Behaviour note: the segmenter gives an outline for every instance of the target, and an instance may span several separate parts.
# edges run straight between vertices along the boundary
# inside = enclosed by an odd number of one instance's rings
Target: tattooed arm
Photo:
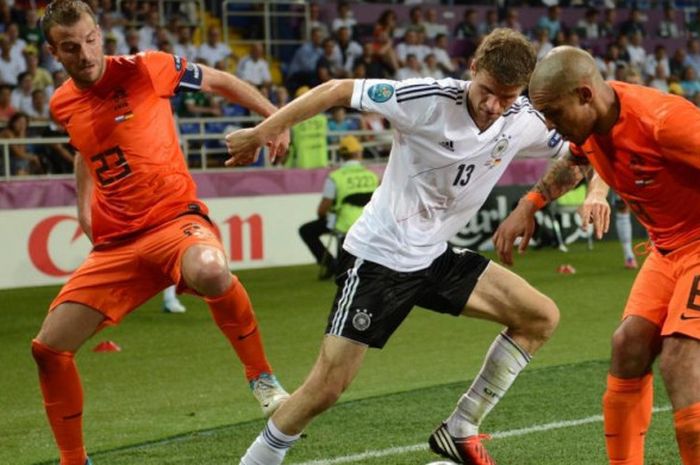
[[[493,242],[500,260],[507,265],[513,265],[512,251],[514,242],[518,237],[522,238],[518,248],[520,254],[525,251],[534,231],[535,225],[534,215],[538,210],[577,186],[592,170],[585,158],[574,156],[569,150],[565,155],[553,162],[545,174],[526,195],[521,198],[517,206],[500,225],[493,237]]]
[[[544,175],[526,195],[521,201],[528,200],[540,210],[544,205],[555,200],[574,188],[584,179],[592,175],[593,171],[585,158],[574,156],[569,150],[565,155],[558,159],[552,164]],[[541,196],[542,204],[532,200],[534,196]]]

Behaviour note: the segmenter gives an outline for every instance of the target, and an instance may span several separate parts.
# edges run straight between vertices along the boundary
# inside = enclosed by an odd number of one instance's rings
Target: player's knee
[[[223,294],[231,286],[231,273],[221,251],[209,249],[200,251],[190,264],[192,271],[188,273],[191,277],[192,282],[188,284],[202,294],[206,296],[217,296]]]
[[[523,329],[535,339],[544,340],[548,340],[555,330],[558,325],[560,316],[558,307],[553,300],[545,296],[541,296],[536,306],[536,310],[529,312],[523,319],[522,323]]]
[[[315,400],[313,409],[314,414],[318,414],[326,410],[332,406],[337,402],[346,388],[340,382],[329,380],[326,381],[315,386],[313,395]]]
[[[33,339],[31,345],[31,349],[32,355],[40,371],[45,372],[48,370],[59,370],[64,364],[73,362],[74,353],[70,352],[63,352],[52,348],[38,339]]]
[[[697,366],[698,350],[698,342],[694,340],[681,336],[677,337],[672,337],[665,338],[662,351],[659,358],[659,367],[662,375],[667,386],[672,385],[678,382],[685,384],[695,385],[696,380],[700,377],[700,370]]]

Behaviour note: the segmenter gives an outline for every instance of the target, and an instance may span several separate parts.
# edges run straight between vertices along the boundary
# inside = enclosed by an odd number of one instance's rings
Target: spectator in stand
[[[358,58],[362,55],[362,46],[357,42],[352,39],[351,31],[349,27],[343,26],[336,31],[337,48],[340,53],[342,66],[346,75],[350,75],[352,72],[353,65]]]
[[[433,41],[440,34],[447,34],[448,30],[447,25],[439,22],[439,18],[438,11],[434,8],[429,8],[426,12],[426,19],[423,24],[425,28],[425,36],[428,40]]]
[[[183,95],[182,103],[178,111],[178,115],[182,117],[192,117],[213,116],[217,117],[222,115],[220,101],[203,92],[188,92]]]
[[[54,87],[54,90],[59,88],[68,78],[67,74],[63,68],[56,70],[52,73],[52,79]]]
[[[6,25],[12,22],[12,14],[10,6],[6,0],[0,0],[0,34],[5,32]]]
[[[32,91],[32,104],[27,114],[30,118],[31,121],[36,121],[45,122],[50,120],[50,115],[47,94],[42,89],[36,89]]]
[[[610,80],[614,79],[616,70],[620,65],[624,66],[625,62],[620,59],[619,47],[614,43],[608,45],[606,52],[603,58],[597,57],[596,60],[597,66],[604,80]]]
[[[483,22],[479,24],[478,30],[479,38],[487,35],[499,26],[498,19],[498,15],[497,10],[494,9],[486,10],[485,19]]]
[[[197,59],[197,47],[191,42],[192,31],[191,27],[187,25],[179,25],[177,33],[177,40],[173,47],[174,53],[179,56],[184,57],[191,62],[195,62]]]
[[[537,60],[540,61],[554,46],[550,39],[549,30],[546,28],[538,28],[537,31],[537,38],[533,42],[537,55]]]
[[[448,50],[449,43],[448,38],[445,34],[439,34],[435,39],[435,45],[430,52],[435,56],[438,65],[445,76],[454,76],[456,69],[455,65],[450,57]]]
[[[316,28],[320,29],[324,38],[330,36],[328,27],[325,22],[321,18],[321,11],[319,6],[317,2],[311,2],[309,5],[309,30]],[[352,33],[352,28],[350,28],[350,29]]]
[[[677,48],[669,61],[670,73],[669,80],[671,76],[675,76],[679,81],[681,76],[686,65],[685,64],[687,54],[684,48]]]
[[[117,38],[111,34],[104,36],[104,54],[108,56],[115,56],[119,54],[117,42]]]
[[[58,70],[64,70],[63,65],[58,62],[51,54],[49,50],[49,45],[46,40],[42,45],[40,56],[41,62],[41,66],[45,69],[52,73]]]
[[[406,64],[397,71],[396,76],[396,80],[401,81],[408,79],[415,78],[419,78],[423,77],[422,72],[422,68],[421,63],[418,59],[415,54],[408,54],[406,58]]]
[[[38,48],[44,43],[44,38],[39,23],[39,19],[36,10],[31,7],[26,13],[24,21],[20,28],[20,37],[28,44],[33,44]]]
[[[351,79],[367,79],[367,69],[364,62],[360,60],[356,60],[352,68],[351,75]]]
[[[68,144],[62,143],[43,144],[43,160],[46,166],[47,173],[56,174],[72,173],[74,164],[75,150]],[[67,133],[63,127],[50,120],[49,124],[45,127],[41,134],[41,138],[53,138],[68,137]]]
[[[477,20],[477,11],[471,8],[467,8],[464,12],[463,19],[457,26],[454,32],[455,39],[465,39],[476,40],[479,34]]]
[[[383,32],[385,33],[387,37],[392,38],[394,37],[396,32],[397,26],[397,17],[395,11],[388,9],[383,11],[374,26],[373,35],[375,38]]]
[[[310,40],[302,44],[296,51],[288,67],[288,81],[290,89],[293,93],[297,89],[303,86],[309,86],[313,82],[316,71],[317,64],[323,53],[321,45],[323,38],[323,31],[318,28],[312,28],[310,35]]]
[[[613,79],[613,80],[620,81],[625,81],[627,77],[628,73],[629,64],[625,63],[617,66]]]
[[[106,40],[109,36],[115,40],[115,46],[116,54],[127,54],[128,51],[126,43],[126,39],[123,28],[115,23],[114,15],[108,14],[103,14],[100,19],[100,27],[102,31],[102,35]]]
[[[32,77],[29,72],[25,71],[18,76],[18,86],[12,91],[11,100],[12,104],[19,112],[28,113],[31,108],[32,102],[32,92],[33,88]]]
[[[657,89],[663,92],[669,92],[668,77],[669,76],[666,68],[660,61],[655,68],[655,72],[650,80],[648,84],[649,86]]]
[[[337,10],[337,16],[332,22],[331,29],[334,34],[340,27],[344,26],[350,28],[354,35],[354,27],[357,22],[354,17],[350,5],[347,1],[342,1],[338,3]]]
[[[629,64],[631,59],[628,48],[629,42],[628,36],[624,34],[620,34],[617,38],[615,43],[619,46],[619,58],[626,63]]]
[[[687,66],[684,70],[680,84],[683,89],[684,96],[688,99],[692,100],[696,93],[700,92],[700,82],[698,79],[698,74],[695,69],[695,68],[691,66]]]
[[[667,77],[670,73],[670,68],[669,59],[666,52],[666,48],[660,44],[655,47],[654,53],[647,56],[644,68],[644,73],[647,78],[655,77],[658,73],[657,69],[660,65],[664,70],[664,75]]]
[[[26,66],[26,70],[32,77],[32,89],[34,90],[39,89],[46,92],[47,96],[53,94],[53,80],[49,71],[39,66],[39,62],[38,51],[34,45],[28,45],[24,52]]]
[[[643,38],[641,32],[634,32],[630,37],[629,42],[627,46],[627,51],[630,59],[629,63],[637,68],[642,69],[646,63],[647,53],[643,45]]]
[[[578,48],[581,48],[581,43],[579,34],[573,30],[566,33],[559,33],[564,35],[564,39],[563,44]]]
[[[393,76],[395,68],[391,68],[385,61],[381,54],[381,48],[379,53],[375,53],[375,43],[365,43],[363,46],[363,53],[355,62],[353,68],[356,69],[359,64],[362,64],[365,70],[365,78],[370,79],[387,79]],[[396,58],[392,48],[391,53],[395,62]],[[383,32],[382,34],[387,34]]]
[[[328,132],[346,132],[358,129],[358,124],[352,119],[348,118],[345,107],[339,106],[331,109],[331,117],[328,121]],[[328,135],[328,144],[335,144],[339,142],[341,136],[334,136]]]
[[[138,30],[139,38],[139,47],[140,51],[157,50],[156,31],[160,23],[160,17],[157,9],[150,9],[146,15],[144,23]]]
[[[29,151],[29,146],[23,144],[9,145],[10,157],[10,173],[13,175],[18,175],[41,174],[42,170],[39,156]],[[10,119],[5,129],[0,132],[0,138],[11,139],[20,139],[27,138],[27,130],[29,122],[29,117],[24,113],[18,110]]]
[[[375,29],[375,35],[371,46],[374,59],[380,60],[385,68],[387,69],[390,75],[393,75],[398,69],[400,67],[397,55],[393,46],[393,43],[391,39],[384,30],[379,30]]]
[[[664,7],[664,15],[663,19],[659,23],[657,29],[657,36],[663,38],[676,38],[680,37],[680,33],[678,25],[676,21],[676,11],[671,4]]]
[[[329,37],[322,41],[322,54],[317,63],[317,68],[327,68],[332,78],[342,78],[346,76],[346,71],[343,66],[342,55],[334,39]],[[321,82],[325,82],[322,77],[318,77]]]
[[[514,8],[507,8],[504,20],[501,25],[502,26],[522,33],[523,31],[522,25],[519,21],[519,15],[518,11]]]
[[[592,7],[587,9],[584,18],[578,21],[576,28],[581,37],[588,40],[594,39],[598,39],[600,36],[598,20],[598,10]]]
[[[9,42],[11,51],[9,52],[16,58],[22,61],[24,60],[23,56],[23,52],[27,45],[26,41],[19,37],[19,27],[17,23],[11,23],[7,26],[5,34]]]
[[[695,16],[692,20],[688,22],[686,29],[686,33],[688,37],[695,38],[700,38],[700,8],[696,12]]]
[[[12,87],[7,84],[0,84],[0,123],[7,123],[10,119],[17,111],[11,103],[11,99]]]
[[[200,45],[197,54],[198,61],[221,70],[226,70],[228,65],[227,59],[232,56],[232,52],[228,44],[221,41],[221,31],[219,27],[214,26],[209,28],[207,35],[207,41]]]
[[[414,30],[407,30],[402,41],[396,47],[396,54],[400,65],[405,67],[408,55],[412,54],[417,58],[419,62],[423,62],[424,58],[430,51],[428,47],[419,43],[419,33]]]
[[[668,81],[669,93],[680,96],[684,96],[684,92],[682,87],[680,83],[680,78],[675,75],[670,75]]]
[[[0,35],[0,84],[5,84],[13,86],[17,86],[19,74],[26,70],[26,62],[23,57],[18,57],[11,52],[11,43],[5,35]]]
[[[617,37],[618,33],[618,29],[616,15],[616,10],[613,8],[605,8],[603,15],[603,19],[599,25],[599,33],[600,37],[608,37],[610,38]]]
[[[430,53],[425,57],[421,72],[422,77],[431,77],[437,80],[439,79],[443,79],[445,76],[440,67],[434,54]]]
[[[126,37],[126,45],[128,53],[132,55],[140,52],[139,39],[139,33],[135,28],[131,27],[126,31],[125,39]]]
[[[261,90],[265,96],[269,95],[272,79],[269,65],[263,56],[263,47],[261,43],[255,41],[251,46],[249,55],[242,58],[239,62],[236,71],[236,75],[241,79],[251,84]]]
[[[685,67],[690,66],[694,68],[696,75],[700,75],[700,39],[694,38],[688,40],[687,45],[687,53],[684,62]]]
[[[403,27],[404,35],[409,31],[414,31],[417,33],[426,33],[424,20],[422,7],[417,5],[412,7],[409,11],[409,22]]]
[[[548,7],[547,14],[539,19],[536,25],[536,29],[546,29],[551,41],[555,40],[559,32],[564,29],[561,19],[561,9],[559,5],[553,5]]]
[[[642,37],[646,37],[646,30],[644,24],[644,17],[642,12],[637,8],[630,9],[628,19],[623,22],[620,26],[620,33],[630,37],[636,33],[641,33]]]

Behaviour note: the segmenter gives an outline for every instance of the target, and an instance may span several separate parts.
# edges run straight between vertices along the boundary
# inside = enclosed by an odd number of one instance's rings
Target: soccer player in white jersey
[[[545,126],[544,120],[521,94],[535,65],[535,50],[523,35],[508,29],[498,29],[487,36],[477,50],[472,68],[473,81],[423,78],[403,81],[373,80],[334,80],[321,85],[284,107],[255,128],[239,130],[226,136],[231,165],[254,161],[260,147],[287,128],[333,106],[343,106],[381,114],[393,124],[394,142],[383,180],[359,219],[347,233],[337,281],[338,288],[318,359],[302,386],[277,410],[241,460],[242,465],[279,465],[290,447],[313,418],[333,405],[355,377],[369,347],[381,348],[415,305],[437,312],[486,319],[507,326],[495,339],[475,380],[460,399],[454,411],[429,437],[431,450],[460,464],[495,465],[482,443],[478,425],[502,397],[538,348],[551,336],[560,316],[554,302],[510,271],[470,250],[454,252],[447,243],[477,212],[512,159],[517,155],[551,157],[565,149],[565,143]]]

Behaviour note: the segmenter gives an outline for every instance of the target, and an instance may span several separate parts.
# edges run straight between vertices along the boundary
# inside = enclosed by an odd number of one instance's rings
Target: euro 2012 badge
[[[383,103],[389,100],[393,96],[394,92],[394,88],[392,85],[385,83],[378,83],[380,84],[375,84],[370,87],[367,92],[370,99],[377,103]]]

